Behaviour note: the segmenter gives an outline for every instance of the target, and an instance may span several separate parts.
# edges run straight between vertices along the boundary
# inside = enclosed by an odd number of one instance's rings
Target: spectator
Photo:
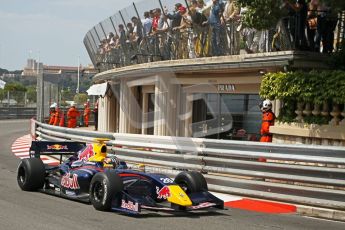
[[[179,9],[181,16],[182,17],[180,26],[173,28],[174,31],[180,31],[180,38],[178,50],[179,50],[178,57],[180,59],[185,59],[189,57],[189,53],[188,49],[190,49],[190,45],[188,42],[188,34],[186,29],[189,27],[191,27],[192,21],[191,17],[190,16],[187,12],[187,10],[185,7],[181,6]],[[187,44],[189,45],[189,46],[187,46]]]
[[[190,7],[190,16],[191,16],[194,33],[194,37],[193,40],[195,52],[196,57],[199,57],[206,56],[205,47],[209,47],[206,45],[208,28],[206,27],[204,23],[208,21],[205,15],[201,13],[200,12],[197,7]]]
[[[74,101],[71,105],[71,106],[67,113],[68,123],[68,128],[75,128],[77,125],[77,119],[80,115],[80,112],[76,109]]]
[[[211,38],[212,52],[213,56],[218,56],[222,55],[221,46],[221,25],[225,23],[224,22],[222,16],[223,10],[222,4],[219,3],[219,0],[212,0],[212,4],[210,14],[208,21],[209,25],[211,26],[212,34]]]
[[[307,50],[308,48],[305,32],[306,28],[307,20],[308,4],[307,6],[306,0],[297,0],[295,4],[291,4],[289,0],[284,0],[288,8],[292,9],[294,11],[295,31],[291,30],[290,32],[292,32],[294,39],[295,47],[298,49],[303,50]]]
[[[330,53],[333,51],[334,31],[336,27],[337,21],[337,15],[333,15],[334,13],[330,7],[326,4],[322,2],[319,6],[318,10],[317,25],[317,31],[315,41],[315,47],[316,51],[320,52],[321,51],[324,53]],[[321,48],[321,43],[322,45],[322,51]]]
[[[133,31],[133,41],[134,41],[139,45],[143,37],[143,28],[141,23],[138,19],[137,17],[132,17],[131,20],[134,26]]]
[[[150,17],[150,13],[148,12],[144,12],[144,19],[142,21],[144,36],[148,36],[150,34],[152,25],[152,19]]]
[[[172,28],[179,27],[181,25],[181,21],[182,17],[180,13],[179,8],[183,5],[180,3],[176,3],[175,6],[175,10],[173,14],[167,14],[167,18],[171,20],[171,26]]]
[[[307,35],[309,47],[311,51],[315,51],[315,38],[317,26],[317,15],[318,15],[317,11],[319,7],[319,0],[311,0],[308,5],[308,12],[307,21],[308,19],[307,28]]]
[[[223,14],[224,19],[226,24],[226,30],[227,34],[226,34],[228,47],[229,49],[229,54],[239,54],[240,46],[239,48],[240,42],[240,34],[238,30],[237,32],[237,27],[239,26],[240,22],[239,23],[240,17],[240,8],[239,8],[237,0],[228,0],[225,6],[225,8]]]
[[[127,30],[126,37],[127,41],[131,41],[134,40],[133,34],[134,28],[132,23],[127,23]]]

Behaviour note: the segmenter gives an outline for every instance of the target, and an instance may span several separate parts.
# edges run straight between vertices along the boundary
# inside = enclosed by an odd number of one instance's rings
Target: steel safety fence
[[[176,137],[96,132],[82,130],[57,127],[35,122],[33,133],[41,140],[57,140],[94,142],[96,138],[108,138],[107,144],[112,154],[116,154],[121,159],[131,163],[145,164],[146,169],[167,174],[172,176],[182,170],[197,170],[203,172],[209,184],[211,190],[221,192],[283,201],[345,210],[345,147],[330,147],[302,145],[287,145],[267,143],[220,140],[197,138]]]
[[[95,67],[100,71],[136,64],[165,60],[173,60],[217,56],[236,55],[246,53],[257,53],[298,49],[307,51],[328,52],[332,50],[313,43],[325,38],[318,36],[316,25],[308,25],[301,33],[299,20],[294,16],[285,16],[280,19],[276,26],[265,30],[258,30],[246,27],[241,21],[241,15],[230,19],[226,19],[225,23],[217,26],[216,31],[214,26],[210,25],[207,20],[210,14],[210,5],[197,6],[191,5],[190,1],[168,0],[147,0],[134,3],[110,16],[90,29],[84,38],[84,44]],[[344,35],[344,11],[333,19],[335,39],[334,50],[338,47]],[[178,7],[180,3],[188,11],[177,20]],[[155,22],[154,17],[160,18]],[[183,22],[181,25],[181,17]]]
[[[147,0],[134,3],[110,16],[89,30],[84,39],[84,43],[94,65],[101,71],[130,65],[163,60],[171,60],[228,55],[236,55],[242,53],[253,53],[290,50],[295,48],[293,42],[296,38],[292,35],[290,25],[292,20],[288,18],[282,18],[275,27],[265,30],[259,30],[244,27],[239,18],[229,19],[214,32],[213,26],[208,23],[207,18],[210,13],[210,6],[197,6],[202,8],[197,8],[186,1],[172,0]],[[178,7],[180,3],[188,12],[177,20]],[[154,18],[158,16],[159,20],[155,22]]]

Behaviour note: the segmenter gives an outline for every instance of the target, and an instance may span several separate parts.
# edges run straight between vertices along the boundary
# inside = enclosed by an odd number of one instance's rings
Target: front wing
[[[171,212],[182,211],[186,212],[204,209],[213,208],[220,209],[224,209],[224,201],[216,197],[207,191],[203,191],[201,192],[189,194],[189,198],[190,198],[192,202],[192,206],[182,207],[174,204],[167,201],[158,203],[149,197],[133,197],[126,193],[122,192],[122,200],[114,200],[112,204],[112,210],[117,211],[124,212],[130,214],[140,214],[143,210],[154,211]]]

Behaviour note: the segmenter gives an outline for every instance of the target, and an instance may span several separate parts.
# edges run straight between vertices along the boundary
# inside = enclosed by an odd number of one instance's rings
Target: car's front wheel
[[[110,211],[112,204],[112,202],[117,203],[114,205],[120,205],[121,192],[123,189],[123,181],[116,173],[112,171],[106,172],[100,172],[95,175],[92,179],[90,185],[90,200],[95,209],[101,211]]]
[[[204,177],[200,172],[194,171],[183,171],[177,175],[174,181],[177,184],[186,192],[186,194],[203,191],[208,189],[207,183]]]
[[[21,161],[18,167],[17,174],[17,182],[20,188],[25,191],[34,191],[39,189],[43,187],[44,186],[45,172],[45,167],[41,159],[37,158],[28,158],[21,160]]]

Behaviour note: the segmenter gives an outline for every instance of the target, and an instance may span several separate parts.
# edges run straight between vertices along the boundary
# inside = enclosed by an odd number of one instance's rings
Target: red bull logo
[[[164,186],[164,188],[163,186],[160,190],[159,187],[156,187],[157,197],[159,199],[166,199],[170,197],[171,197],[171,193],[169,188],[168,186]]]
[[[93,148],[92,144],[88,144],[86,148],[78,155],[79,160],[87,160],[92,156],[94,155]]]
[[[68,149],[67,145],[53,144],[55,145],[47,145],[47,150],[68,150]]]
[[[66,188],[73,189],[79,189],[80,187],[78,183],[78,176],[75,174],[73,174],[72,179],[70,176],[72,175],[69,173],[65,174],[61,179],[61,186],[62,186]]]

